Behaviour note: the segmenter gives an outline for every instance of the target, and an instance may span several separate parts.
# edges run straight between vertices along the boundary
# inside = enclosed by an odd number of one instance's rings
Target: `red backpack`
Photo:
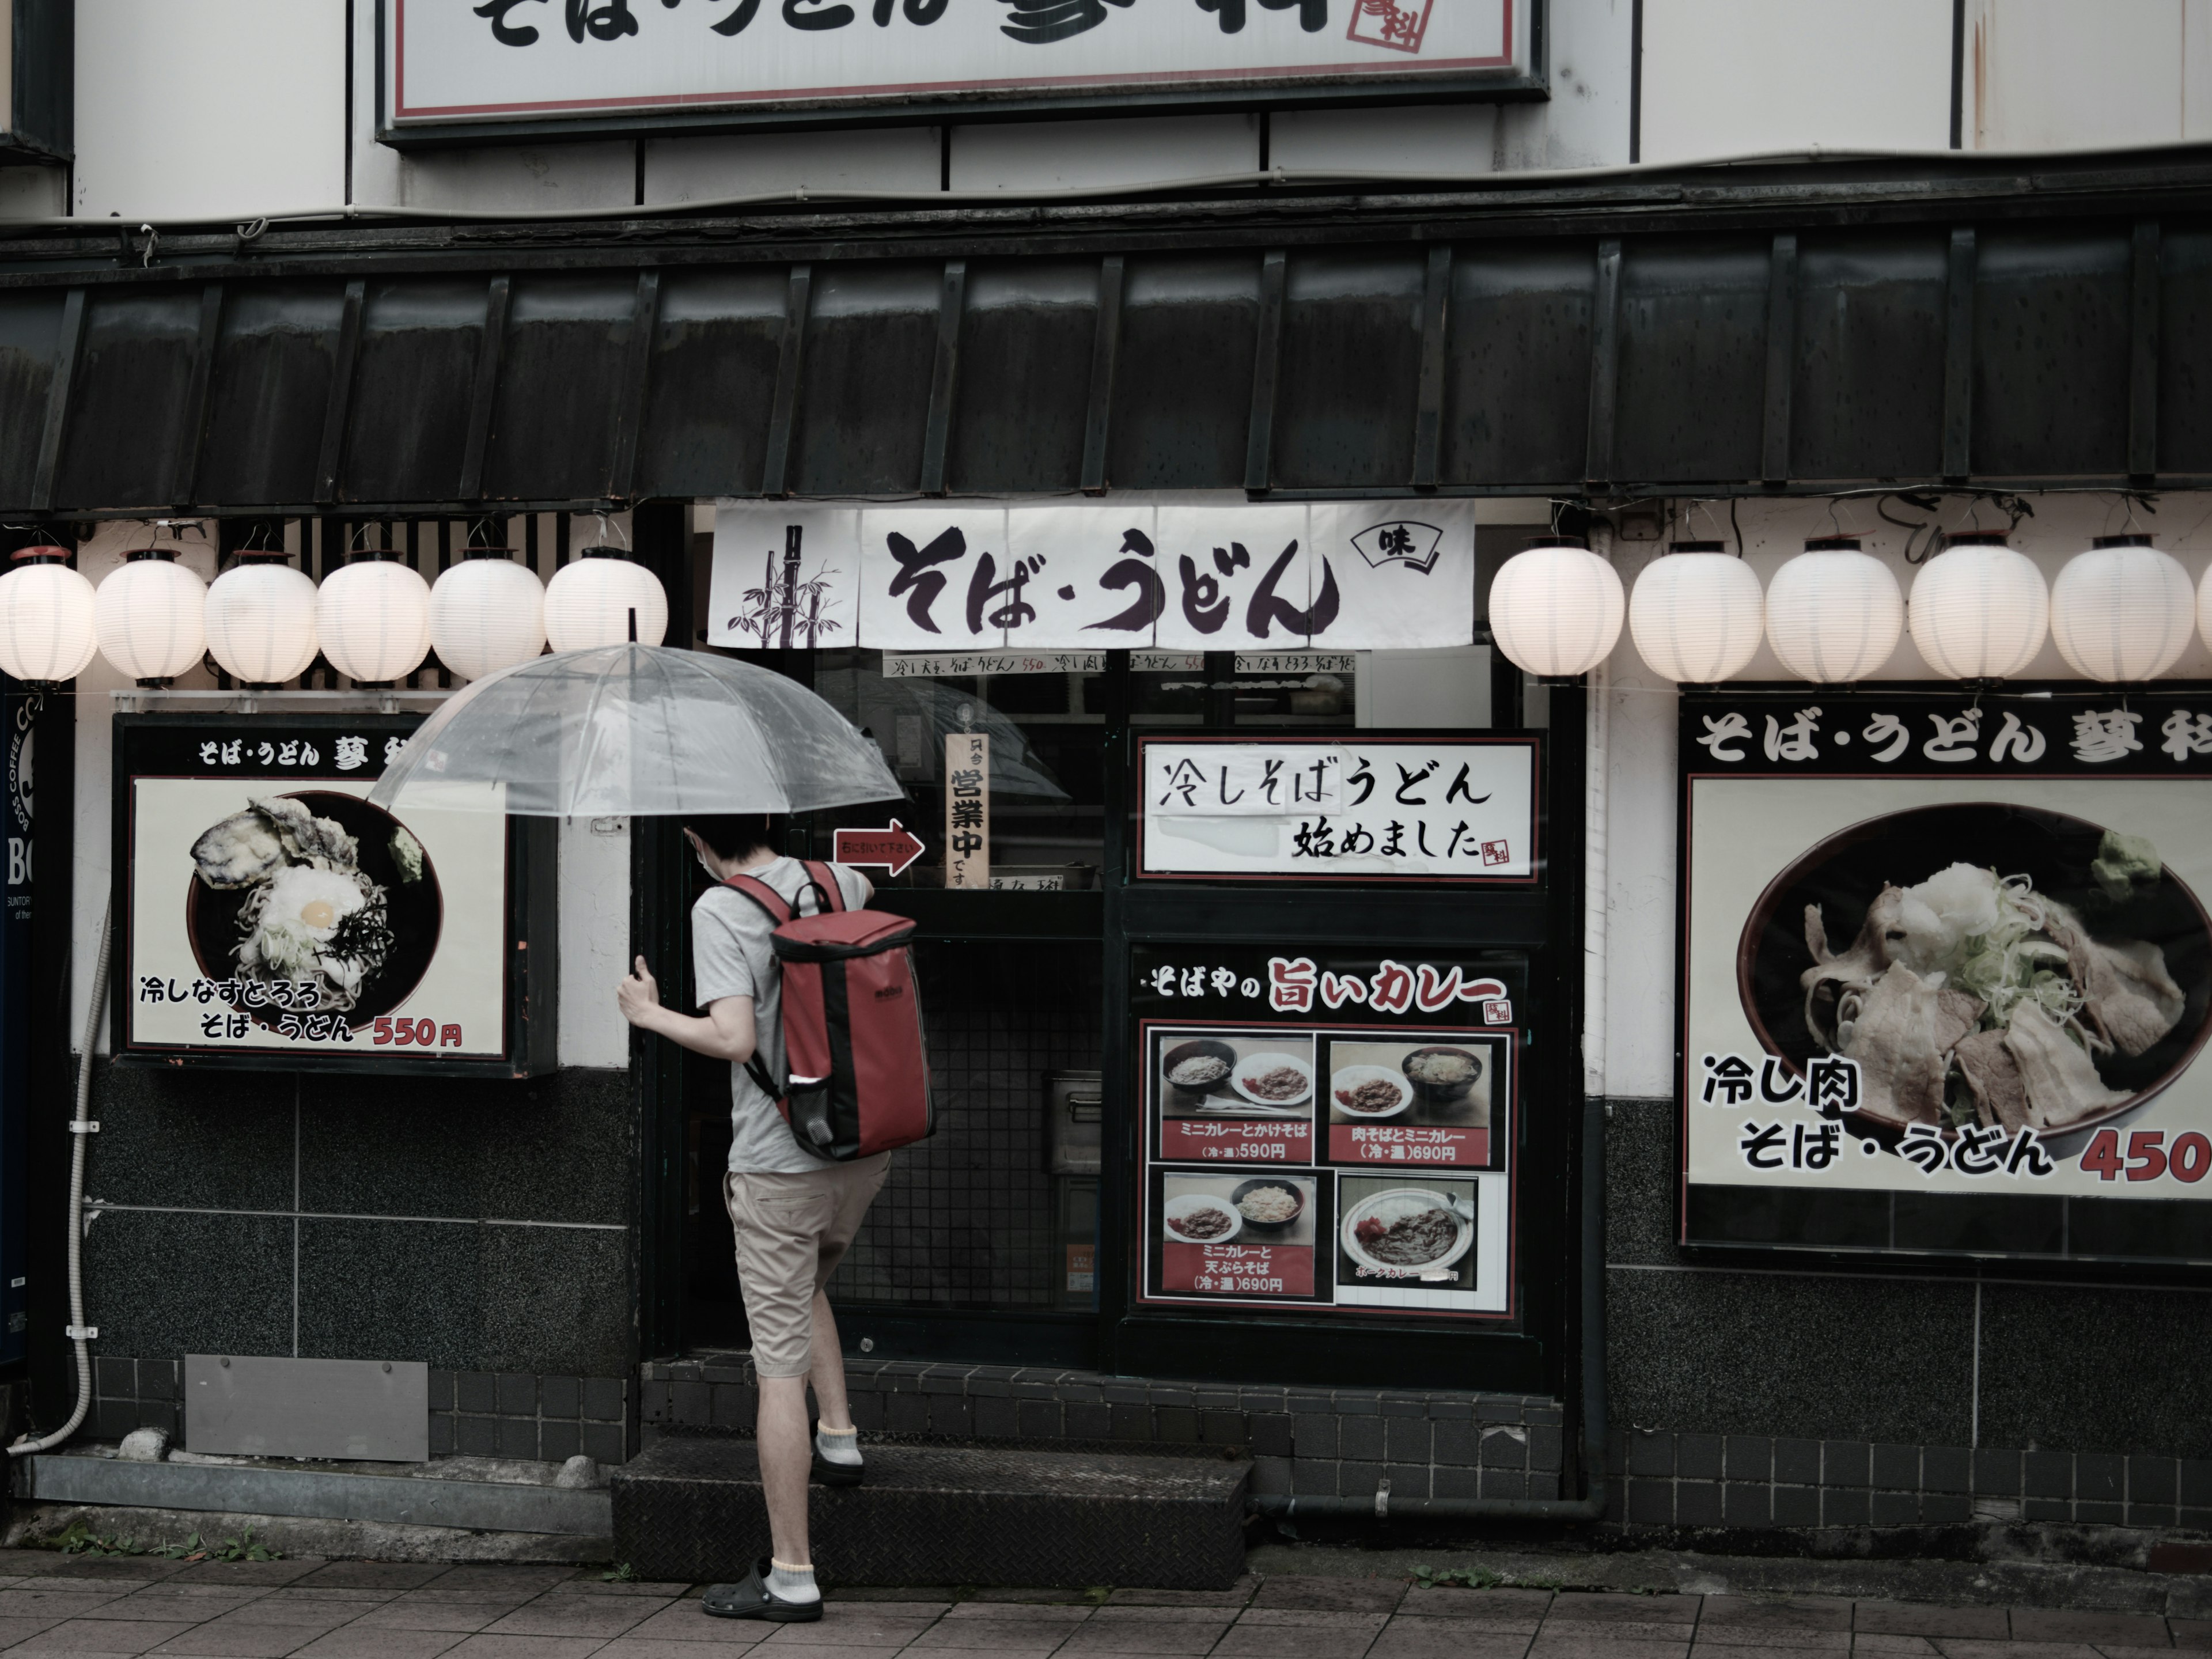
[[[778,1105],[799,1144],[814,1157],[848,1162],[914,1143],[933,1133],[927,1061],[911,947],[915,922],[887,913],[846,909],[835,872],[823,862],[805,861],[808,883],[796,896],[817,894],[815,914],[802,916],[768,884],[750,875],[733,875],[725,883],[759,904],[775,925],[771,940],[781,975],[781,1015],[787,1082],[772,1079],[757,1052],[745,1063],[749,1075]]]

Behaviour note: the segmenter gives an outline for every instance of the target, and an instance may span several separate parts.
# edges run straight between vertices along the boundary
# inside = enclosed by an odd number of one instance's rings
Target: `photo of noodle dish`
[[[225,999],[268,1025],[290,1009],[338,1013],[356,1028],[398,1006],[419,982],[435,950],[442,917],[436,874],[418,838],[394,817],[349,793],[313,790],[248,798],[241,809],[210,825],[191,842],[185,925],[203,975],[236,994]]]
[[[1775,879],[1753,908],[1738,951],[1739,988],[1756,1034],[1802,1077],[1814,1057],[1832,1054],[1858,1062],[1860,1126],[1893,1133],[1919,1123],[1948,1133],[1971,1124],[2069,1137],[2146,1107],[2186,1065],[2204,1039],[2212,988],[2212,933],[2197,898],[2168,870],[2150,840],[2051,811],[1990,803],[1912,809],[1855,826],[1809,851]]]
[[[1223,1118],[1310,1120],[1315,1114],[1314,1040],[1310,1035],[1271,1030],[1248,1031],[1232,1028],[1195,1030],[1185,1028],[1155,1031],[1150,1039],[1152,1085],[1164,1116],[1173,1118]]]

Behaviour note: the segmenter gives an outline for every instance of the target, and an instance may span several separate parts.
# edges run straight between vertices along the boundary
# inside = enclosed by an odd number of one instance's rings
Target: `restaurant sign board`
[[[419,722],[419,716],[314,713],[246,715],[120,715],[116,718],[114,830],[120,906],[112,991],[118,1054],[128,1060],[324,1071],[425,1071],[511,1077],[548,1067],[553,1060],[552,943],[548,896],[550,822],[450,807],[386,811],[365,798]]]
[[[1132,947],[1144,1146],[1139,1201],[1140,1303],[1255,1310],[1329,1310],[1430,1317],[1508,1319],[1515,1313],[1513,1266],[1522,963],[1407,950],[1351,951],[1197,942]]]
[[[2212,1023],[2212,685],[2160,684],[2154,692],[1729,689],[1682,698],[1680,1066],[1684,1242],[1713,1246],[2064,1260],[2212,1261],[2212,1073],[2200,1054]]]
[[[1537,879],[1536,738],[1484,737],[1449,739],[1430,734],[1362,732],[1318,738],[1139,737],[1136,766],[1143,790],[1137,860],[1139,879],[1302,878],[1313,881],[1532,884]]]
[[[916,105],[1058,101],[1110,96],[1120,106],[1203,91],[1344,95],[1347,89],[1513,84],[1528,77],[1531,0],[383,0],[386,136],[461,124],[755,116],[805,110],[901,109],[910,121]]]

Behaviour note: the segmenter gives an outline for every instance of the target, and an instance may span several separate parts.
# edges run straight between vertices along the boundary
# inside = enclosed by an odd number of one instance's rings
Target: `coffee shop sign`
[[[1525,74],[1530,0],[386,0],[389,127],[498,120],[689,114],[720,107],[864,106],[872,101],[1002,99],[1024,94],[1060,99],[1224,82],[1248,88],[1427,78],[1492,80]]]

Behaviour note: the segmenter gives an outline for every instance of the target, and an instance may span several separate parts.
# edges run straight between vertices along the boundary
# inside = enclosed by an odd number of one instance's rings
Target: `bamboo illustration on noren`
[[[781,556],[772,550],[764,556],[763,583],[743,591],[741,611],[731,619],[731,629],[757,635],[762,648],[813,647],[820,644],[824,635],[842,629],[842,623],[823,614],[824,603],[838,570],[824,563],[811,576],[800,580],[802,526],[786,526],[786,544]]]

